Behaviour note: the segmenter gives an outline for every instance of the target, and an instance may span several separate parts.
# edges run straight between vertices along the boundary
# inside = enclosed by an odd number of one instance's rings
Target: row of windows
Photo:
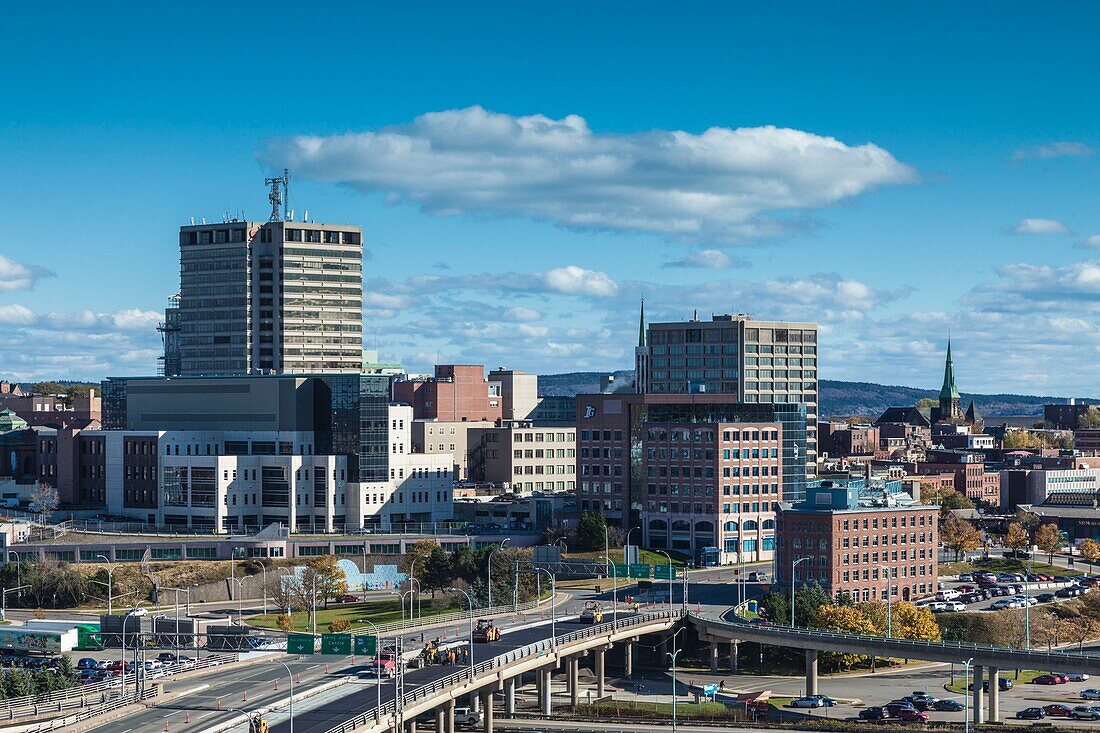
[[[284,239],[288,242],[304,242],[319,243],[338,244],[360,245],[360,236],[358,232],[344,232],[323,230],[284,228]],[[339,256],[347,256],[346,252]]]
[[[575,474],[575,466],[571,464],[565,465],[536,465],[514,466],[513,473],[515,475],[570,474]]]

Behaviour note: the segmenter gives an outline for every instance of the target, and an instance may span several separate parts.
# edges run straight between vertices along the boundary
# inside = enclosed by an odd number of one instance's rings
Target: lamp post
[[[294,680],[293,675],[288,665],[282,662],[275,662],[286,669],[290,681],[289,694],[289,733],[293,733],[294,727],[294,710],[293,706],[294,700]]]
[[[493,547],[488,554],[487,565],[488,593],[488,607],[491,611],[493,607],[492,600],[492,558],[494,553],[498,550],[503,550],[510,538],[505,538],[500,542],[499,546]]]
[[[382,684],[381,671],[381,666],[379,656],[381,649],[381,637],[377,626],[372,622],[363,618],[361,621],[367,624],[374,630],[376,641],[375,670],[377,697],[377,703],[376,714],[380,716],[381,700],[381,688]]]
[[[807,561],[812,561],[812,557],[804,557],[796,559],[792,557],[791,572],[791,598],[790,602],[791,618],[791,628],[795,628],[795,567],[802,562]]]
[[[108,578],[109,578],[107,586],[108,592],[108,615],[113,615],[113,564],[107,556],[103,554],[97,554],[95,558],[101,558],[108,564]]]
[[[409,605],[409,622],[411,626],[413,620],[412,607],[412,601],[411,596],[414,592],[411,587],[410,589],[400,594],[400,598],[402,617],[403,622],[405,618],[405,600],[406,596],[410,596]]]
[[[657,552],[664,555],[668,560],[669,569],[668,586],[669,599],[668,600],[670,614],[673,609],[672,591],[673,583],[672,576],[673,578],[672,569],[672,560],[669,554],[663,550],[657,550]]]
[[[887,638],[892,638],[892,632],[892,569],[888,566],[879,566],[880,569],[886,571],[887,588],[886,586],[887,600]]]
[[[536,572],[545,572],[550,579],[551,585],[551,600],[550,605],[551,611],[552,635],[551,646],[556,649],[556,611],[555,607],[556,589],[555,577],[552,572],[544,568],[535,568]]]
[[[6,598],[8,593],[20,591],[30,587],[29,584],[25,586],[21,585],[14,588],[0,590],[0,620],[6,620]]]
[[[474,675],[474,637],[474,605],[473,600],[469,593],[462,589],[453,587],[448,590],[460,592],[465,595],[468,601],[470,609],[469,623],[470,647],[469,655],[470,659],[470,678],[473,679]]]
[[[239,579],[233,578],[233,581],[237,584],[238,590],[237,594],[238,606],[238,610],[237,625],[242,627],[243,623],[243,579]]]
[[[637,526],[631,527],[628,531],[624,540],[624,563],[625,561],[625,546],[627,546],[631,543],[629,541],[632,532],[636,530],[640,530],[641,528]]]
[[[268,588],[266,578],[266,563],[262,560],[259,561],[262,571],[263,597],[263,613],[265,617],[268,612],[267,602],[268,598]]]
[[[613,574],[610,572],[613,564],[608,556],[603,556],[607,563],[606,567],[607,569],[605,574],[611,574],[613,582],[613,622],[617,622],[618,619],[617,614],[617,574]]]
[[[11,562],[11,556],[14,555],[15,557],[15,562],[17,570],[17,585],[22,585],[21,580],[21,561],[18,554],[14,551],[8,549],[6,557],[7,562]]]
[[[672,732],[676,733],[677,729],[677,694],[676,671],[676,661],[681,649],[676,648],[676,637],[679,633],[679,629],[672,637],[673,649],[672,653],[665,653],[671,662],[672,678]]]
[[[970,695],[965,691],[969,690],[970,668],[973,661],[973,657],[964,662],[964,733],[969,733],[970,729],[969,718],[969,707]]]
[[[125,697],[126,687],[126,625],[131,617],[130,613],[127,613],[123,616],[121,640],[121,693]],[[137,672],[135,663],[135,687],[136,685],[136,676]]]
[[[1023,584],[1025,597],[1025,649],[1030,650],[1030,616],[1029,612],[1030,606],[1030,591],[1028,585],[1031,574],[1031,560],[1029,557],[1027,573]]]

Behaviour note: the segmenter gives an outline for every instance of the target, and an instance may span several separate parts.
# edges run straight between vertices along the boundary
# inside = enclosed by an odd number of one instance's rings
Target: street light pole
[[[275,662],[286,669],[290,682],[289,695],[289,733],[293,733],[294,727],[294,710],[293,706],[294,700],[294,678],[288,665],[282,662]]]
[[[890,566],[879,566],[881,570],[886,571],[887,589],[886,587],[887,599],[887,638],[892,638],[892,572]]]
[[[238,605],[238,613],[237,622],[238,626],[243,626],[243,579],[232,578],[237,585],[238,589],[237,595]]]
[[[470,660],[470,679],[472,680],[474,676],[474,606],[472,598],[469,593],[462,589],[453,587],[448,590],[464,593],[468,601],[470,609],[469,624],[469,628],[470,640],[469,644],[470,648],[469,654]]]
[[[552,628],[552,637],[551,644],[553,648],[556,648],[556,611],[555,607],[556,591],[556,585],[555,578],[552,572],[544,568],[536,568],[536,572],[545,572],[550,579],[551,585],[551,599],[550,603]]]
[[[676,648],[675,642],[676,634],[672,636],[673,648],[673,652],[665,654],[671,659],[672,681],[672,729],[673,733],[677,733],[677,693],[676,670],[676,661],[681,649]]]
[[[807,561],[811,561],[812,557],[804,557],[796,559],[792,557],[791,574],[791,597],[790,601],[791,621],[791,628],[795,628],[795,567],[802,562]]]
[[[268,612],[267,599],[268,601],[268,588],[266,578],[266,563],[262,560],[259,561],[262,571],[263,597],[263,613],[265,617]]]
[[[964,705],[964,733],[970,733],[969,714],[969,708],[970,694],[968,693],[970,676],[970,668],[973,661],[973,657],[964,662]]]
[[[1026,574],[1024,584],[1025,604],[1025,649],[1030,650],[1030,620],[1029,615],[1030,603],[1030,593],[1028,585],[1031,574],[1031,560],[1029,557],[1028,562],[1027,576]]]
[[[613,564],[608,556],[603,556],[607,563],[605,574],[611,574],[613,582],[613,622],[617,622],[618,618],[617,613],[617,573],[609,573]]]
[[[370,626],[374,631],[376,640],[375,649],[375,668],[377,699],[377,704],[376,715],[380,716],[381,700],[381,688],[382,684],[380,656],[381,648],[381,637],[377,626],[372,622],[363,618],[362,621]]]
[[[109,559],[103,554],[97,554],[96,557],[101,558],[107,563],[108,567],[108,615],[113,615],[113,565]]]
[[[672,576],[673,578],[672,569],[672,560],[669,554],[663,550],[657,550],[657,552],[664,555],[668,560],[669,569],[668,584],[668,589],[669,597],[668,601],[670,614],[673,609],[672,591],[673,583]]]

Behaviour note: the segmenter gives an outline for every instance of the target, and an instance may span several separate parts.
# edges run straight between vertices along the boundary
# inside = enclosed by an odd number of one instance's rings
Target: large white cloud
[[[32,289],[39,279],[53,276],[52,272],[40,267],[18,263],[0,254],[0,292],[26,290]]]
[[[582,294],[603,297],[614,295],[618,290],[618,285],[604,272],[586,269],[573,265],[552,269],[542,274],[543,279],[549,289],[568,294]]]
[[[385,193],[390,201],[409,201],[436,215],[488,213],[531,218],[583,230],[642,232],[691,241],[734,242],[774,233],[783,227],[773,212],[796,212],[827,207],[885,185],[908,183],[917,179],[913,170],[875,143],[849,145],[834,138],[804,131],[770,126],[733,129],[714,126],[699,134],[660,130],[631,134],[593,133],[584,118],[573,114],[557,120],[541,115],[517,116],[495,113],[476,107],[424,114],[407,124],[330,136],[303,135],[269,141],[260,158],[276,167],[289,166],[297,176],[341,183],[363,191]]]

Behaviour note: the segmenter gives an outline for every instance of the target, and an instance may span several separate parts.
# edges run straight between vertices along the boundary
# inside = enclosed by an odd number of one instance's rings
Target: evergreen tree
[[[605,543],[608,539],[606,522],[603,514],[592,512],[584,512],[578,523],[575,542],[575,549],[582,552],[592,551],[604,548]]]

